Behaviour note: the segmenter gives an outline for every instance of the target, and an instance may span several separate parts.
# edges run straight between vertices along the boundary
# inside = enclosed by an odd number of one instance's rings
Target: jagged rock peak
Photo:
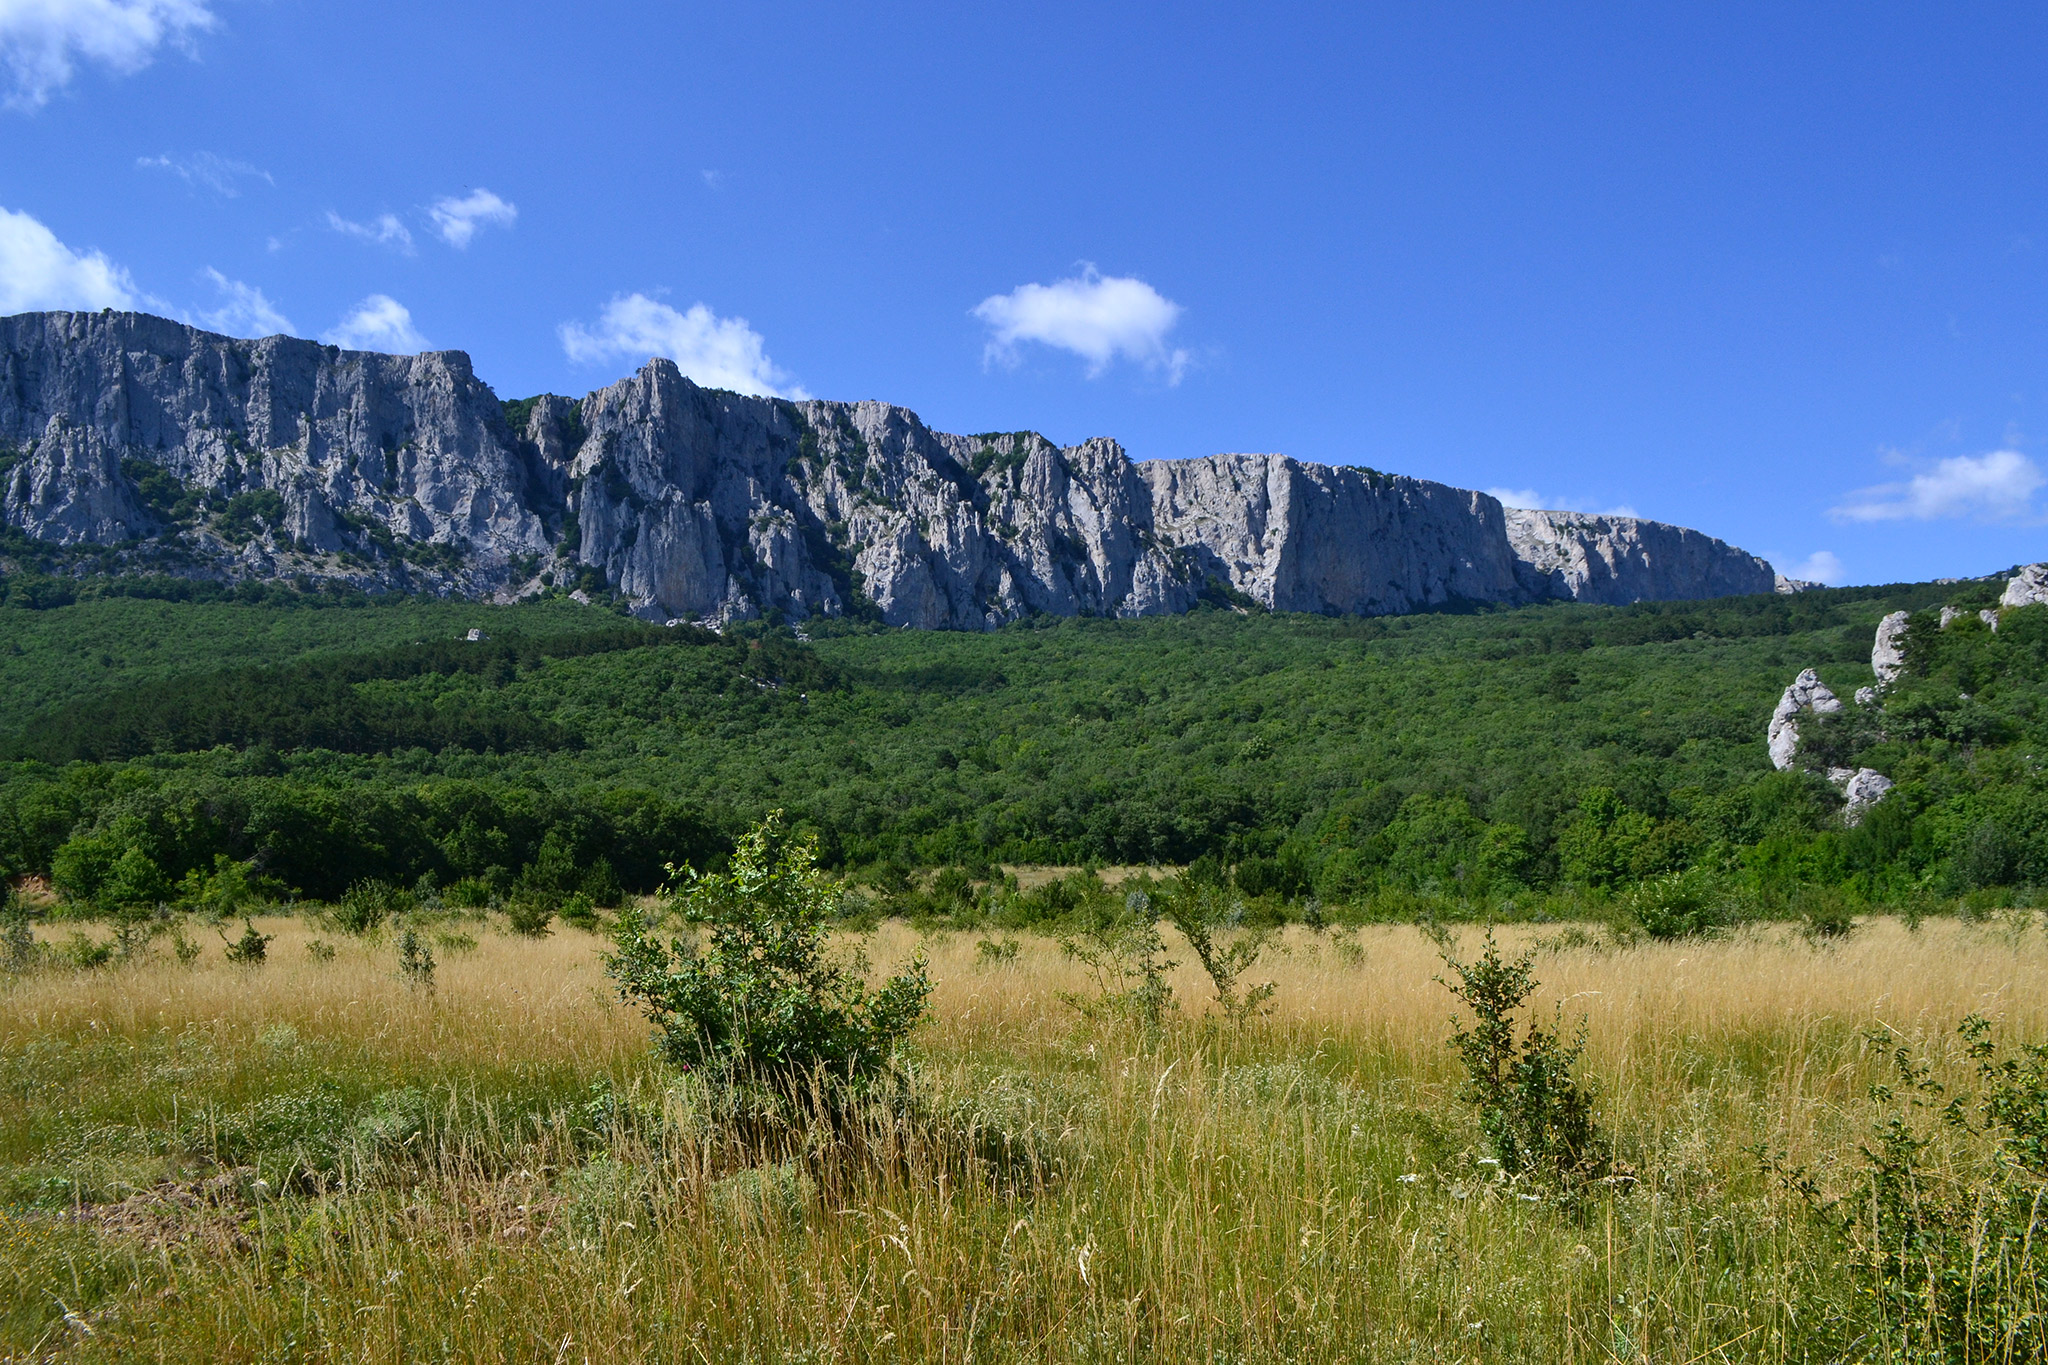
[[[578,400],[552,395],[502,404],[458,351],[387,357],[282,337],[241,341],[139,313],[33,313],[0,320],[0,505],[9,524],[53,545],[118,545],[131,563],[224,577],[338,577],[364,584],[506,597],[552,585],[619,595],[642,617],[722,623],[762,615],[865,614],[896,625],[982,629],[1034,613],[1136,616],[1187,611],[1200,601],[1329,614],[1392,614],[1468,602],[1664,600],[1771,591],[1785,586],[1767,563],[1699,532],[1633,518],[1505,509],[1490,496],[1429,481],[1260,453],[1136,463],[1107,438],[1061,447],[1032,432],[951,435],[888,403],[755,398],[698,387],[665,359]]]
[[[1767,728],[1767,746],[1773,766],[1781,771],[1791,768],[1795,760],[1799,743],[1797,719],[1802,713],[1827,714],[1839,712],[1844,704],[1820,679],[1815,670],[1809,668],[1802,671],[1784,691]]]

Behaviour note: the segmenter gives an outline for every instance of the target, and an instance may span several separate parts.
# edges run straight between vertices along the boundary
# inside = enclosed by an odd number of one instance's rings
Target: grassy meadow
[[[936,986],[897,1100],[865,1109],[846,1130],[789,1135],[770,1151],[707,1117],[702,1093],[651,1057],[648,1021],[616,1000],[594,933],[518,938],[483,916],[443,918],[420,930],[439,960],[430,990],[400,978],[392,934],[350,939],[310,917],[257,918],[272,939],[262,965],[231,965],[209,935],[189,965],[162,943],[130,963],[0,977],[0,1357],[10,1360],[917,1361],[1761,1361],[1889,1358],[1850,1251],[1785,1174],[1804,1169],[1820,1196],[1863,1197],[1877,1101],[1901,1047],[1953,1095],[1975,1083],[1955,1026],[1976,1011],[2003,1041],[2048,1037],[2048,932],[2034,911],[1971,920],[1869,918],[1845,938],[1815,942],[1782,925],[1750,925],[1710,940],[1628,943],[1582,927],[1504,927],[1503,945],[1536,948],[1536,1017],[1585,1021],[1582,1061],[1622,1176],[1574,1199],[1498,1175],[1461,1088],[1438,949],[1413,926],[1285,930],[1246,977],[1276,984],[1268,1014],[1231,1023],[1171,933],[1173,1007],[1157,1027],[1091,1006],[1099,985],[1052,941],[1027,934],[918,933],[896,920],[836,944],[879,976],[922,951]],[[1971,1160],[1929,1106],[1907,1117],[1930,1137],[1929,1173]]]

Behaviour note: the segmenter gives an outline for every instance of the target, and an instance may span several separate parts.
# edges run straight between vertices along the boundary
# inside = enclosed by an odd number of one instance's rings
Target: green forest
[[[2048,608],[2008,610],[1995,633],[1975,618],[2003,581],[1910,585],[1614,608],[1570,604],[1368,620],[1299,617],[1220,607],[1146,620],[1037,619],[985,634],[891,630],[855,622],[668,630],[560,600],[514,606],[106,579],[62,592],[18,589],[0,605],[0,870],[43,879],[80,911],[178,899],[197,904],[230,884],[285,898],[332,900],[361,880],[490,900],[652,890],[669,864],[715,865],[748,824],[779,808],[878,911],[958,919],[1059,914],[1062,885],[1023,896],[1005,885],[1001,864],[1156,865],[1234,888],[1272,917],[1562,917],[1621,898],[1665,915],[1829,915],[1875,906],[1920,911],[2021,897],[2048,880],[2048,792],[2040,773]],[[1844,699],[1872,681],[1869,647],[1880,616],[1912,610],[1908,673],[1879,700],[1808,726],[1799,770],[1772,771],[1763,733],[1781,690],[1809,665]],[[1877,767],[1900,785],[1852,829],[1826,767]],[[1939,606],[1973,609],[1942,631]]]

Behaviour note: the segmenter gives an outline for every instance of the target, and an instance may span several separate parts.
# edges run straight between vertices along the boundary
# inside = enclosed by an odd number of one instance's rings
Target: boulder
[[[2048,603],[2048,563],[2036,563],[2021,567],[2008,582],[2001,597],[2001,607],[2020,607]]]
[[[1767,743],[1772,763],[1779,770],[1788,770],[1793,764],[1799,742],[1797,718],[1801,713],[1826,714],[1839,712],[1843,705],[1839,698],[1822,683],[1815,671],[1810,668],[1802,671],[1786,689],[1773,714],[1767,730]]]
[[[1888,794],[1894,785],[1891,779],[1871,768],[1858,768],[1840,783],[1846,799],[1845,822],[1852,827],[1859,823],[1864,813]]]

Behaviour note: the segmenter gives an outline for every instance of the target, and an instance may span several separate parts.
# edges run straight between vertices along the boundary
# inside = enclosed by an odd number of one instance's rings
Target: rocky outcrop
[[[1876,630],[1871,655],[1871,668],[1877,677],[1880,688],[1892,684],[1903,670],[1905,663],[1905,643],[1911,614],[1903,610],[1893,612],[1882,618]]]
[[[1844,820],[1851,827],[1857,826],[1868,809],[1878,803],[1893,789],[1894,783],[1887,777],[1871,768],[1831,768],[1828,775],[1831,782],[1841,789],[1845,798]]]
[[[2048,603],[2048,563],[2037,563],[2022,567],[2009,579],[2001,597],[2001,607],[2012,608]]]
[[[952,436],[887,403],[794,402],[701,389],[664,359],[580,400],[550,396],[504,405],[455,351],[387,357],[279,337],[245,342],[139,314],[28,314],[0,321],[0,505],[9,524],[52,545],[100,544],[212,575],[342,577],[366,584],[509,596],[554,584],[619,595],[642,617],[720,623],[762,615],[867,614],[897,625],[980,629],[1034,613],[1136,616],[1184,611],[1201,601],[1330,614],[1390,614],[1458,604],[1569,600],[1617,603],[1781,590],[1770,565],[1701,533],[1638,519],[1505,509],[1490,496],[1418,479],[1261,454],[1133,463],[1113,440],[1060,447],[1031,432]]]
[[[457,351],[402,357],[349,351],[281,337],[242,342],[144,314],[28,314],[0,320],[0,452],[7,452],[4,518],[28,535],[57,544],[112,544],[158,534],[196,516],[202,499],[223,505],[240,492],[275,492],[274,515],[248,521],[272,556],[312,567],[341,552],[407,543],[460,548],[464,569],[438,577],[475,589],[502,579],[512,556],[546,551],[548,543],[498,401]],[[204,545],[230,561],[246,558],[217,535]]]
[[[1842,702],[1819,678],[1815,670],[1810,668],[1802,671],[1786,689],[1773,713],[1767,729],[1767,746],[1773,766],[1781,771],[1791,769],[1795,760],[1799,743],[1798,718],[1801,714],[1831,714],[1842,710]]]
[[[1520,562],[1518,574],[1532,596],[1620,604],[1643,600],[1738,595],[1797,590],[1809,586],[1781,579],[1770,564],[1696,531],[1633,518],[1566,512],[1512,509],[1506,513],[1507,536]]]

